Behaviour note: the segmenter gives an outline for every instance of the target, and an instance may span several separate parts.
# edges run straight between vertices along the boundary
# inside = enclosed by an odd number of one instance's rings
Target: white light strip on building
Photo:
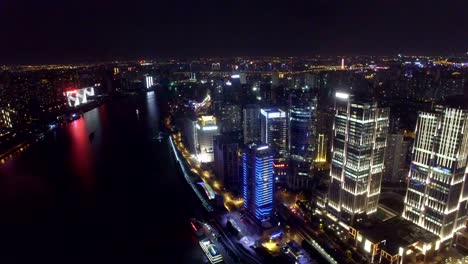
[[[205,128],[204,126],[202,130],[205,131],[211,131],[219,129],[218,128],[218,126],[206,126]]]
[[[338,92],[336,94],[337,99],[338,98],[343,99],[347,99],[349,98],[349,94]]]

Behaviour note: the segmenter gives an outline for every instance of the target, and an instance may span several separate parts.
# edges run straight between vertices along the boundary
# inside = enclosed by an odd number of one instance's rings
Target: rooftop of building
[[[207,115],[205,116],[201,116],[200,115],[199,120],[203,126],[208,125],[215,125],[216,123],[216,118],[212,115],[207,116]]]
[[[272,108],[261,108],[260,111],[261,114],[269,118],[272,118],[285,117],[286,115],[285,111],[281,110],[280,108],[274,107]]]
[[[417,242],[431,243],[439,239],[436,235],[422,228],[411,222],[400,217],[395,217],[386,221],[382,221],[374,218],[369,218],[353,225],[353,228],[357,229],[365,238],[375,243],[385,240],[385,244],[381,247],[388,253],[394,255],[398,253],[400,247],[405,248]]]

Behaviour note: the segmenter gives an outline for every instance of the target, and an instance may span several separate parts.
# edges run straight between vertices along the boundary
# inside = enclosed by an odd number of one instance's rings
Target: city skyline
[[[466,0],[431,1],[381,0],[204,1],[96,0],[69,1],[0,0],[0,171],[0,263],[16,264],[40,262],[67,263],[72,255],[76,263],[101,262],[247,264],[361,264],[365,263],[398,264],[438,263],[455,264],[468,261],[468,61]]]

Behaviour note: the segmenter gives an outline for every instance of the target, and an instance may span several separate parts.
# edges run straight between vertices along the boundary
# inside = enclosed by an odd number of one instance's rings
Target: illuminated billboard
[[[71,107],[76,107],[80,105],[88,103],[88,97],[90,96],[94,96],[95,94],[94,87],[88,87],[86,88],[78,89],[66,91],[65,94],[67,98],[68,104]]]

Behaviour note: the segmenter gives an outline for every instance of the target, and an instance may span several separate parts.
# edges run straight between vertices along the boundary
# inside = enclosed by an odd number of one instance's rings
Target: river
[[[170,151],[167,139],[160,142],[153,137],[159,132],[159,111],[156,94],[153,92],[110,102],[86,113],[84,117],[48,134],[44,140],[35,144],[18,157],[9,160],[0,167],[0,263],[204,263],[204,257],[190,228],[188,220],[196,213],[196,199],[179,173]],[[94,131],[94,140],[88,137]]]

